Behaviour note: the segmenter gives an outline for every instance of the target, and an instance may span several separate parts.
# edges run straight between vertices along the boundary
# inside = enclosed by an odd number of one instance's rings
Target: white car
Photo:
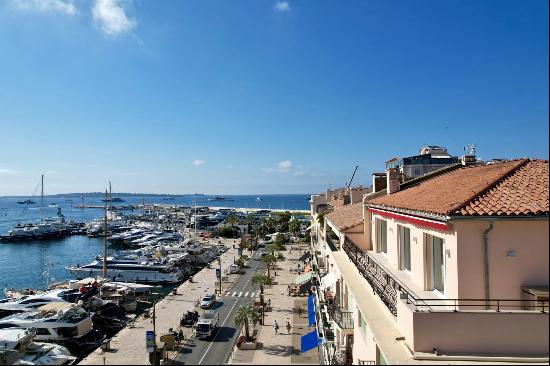
[[[211,307],[216,301],[216,295],[214,294],[208,294],[203,297],[199,306],[201,308],[206,309]]]

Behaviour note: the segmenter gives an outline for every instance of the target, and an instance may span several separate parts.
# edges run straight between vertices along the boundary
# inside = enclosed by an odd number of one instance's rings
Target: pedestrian
[[[275,319],[273,326],[273,328],[275,332],[275,334],[278,334],[279,325],[278,324],[276,320]]]
[[[299,305],[298,310],[298,316],[301,317],[302,309]]]
[[[291,326],[288,320],[286,324],[287,334],[290,334]]]
[[[267,302],[268,307],[272,306],[271,305],[271,301],[269,298]]]

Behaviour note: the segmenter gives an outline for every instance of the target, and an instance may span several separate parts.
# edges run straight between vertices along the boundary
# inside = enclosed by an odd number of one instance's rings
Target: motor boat
[[[0,300],[0,318],[15,314],[31,311],[34,311],[41,306],[53,303],[68,303],[76,301],[80,295],[79,290],[62,289],[60,290],[56,290],[50,291],[40,294],[24,296],[18,299],[8,299]]]
[[[36,340],[60,343],[64,345],[75,355],[86,353],[100,345],[106,336],[99,329],[94,328],[91,314],[78,305],[69,303],[52,303],[39,307],[36,311],[32,311],[11,315],[0,319],[0,329],[21,329],[36,328]]]
[[[113,281],[126,282],[149,283],[177,283],[183,280],[184,274],[177,268],[168,265],[151,262],[131,263],[127,262],[111,261],[107,259],[107,269],[108,275]],[[90,277],[102,276],[103,272],[103,260],[97,260],[89,264],[82,266],[77,266],[67,267],[66,269],[79,279]]]
[[[2,345],[2,354],[4,364],[13,365],[71,365],[75,363],[77,358],[72,355],[66,347],[56,344],[51,343],[35,342],[36,333],[36,329],[19,329],[0,329],[0,345]]]

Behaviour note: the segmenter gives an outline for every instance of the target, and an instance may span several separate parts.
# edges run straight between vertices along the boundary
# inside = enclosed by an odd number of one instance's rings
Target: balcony
[[[333,239],[335,238],[331,237],[331,233],[327,233],[326,238],[326,242],[329,247],[332,251],[337,251],[339,250],[339,246],[338,239]]]
[[[398,278],[399,273],[393,273],[378,262],[373,254],[361,250],[352,242],[346,238],[343,245],[344,251],[381,300],[393,315],[397,317],[397,307],[398,299],[402,300],[416,312],[457,311],[493,311],[498,313],[504,310],[522,311],[539,311],[543,313],[548,313],[549,307],[548,300],[531,302],[527,300],[513,299],[449,299],[433,296],[430,291],[413,291]],[[424,295],[432,295],[423,297],[418,295],[419,292]]]
[[[344,311],[338,306],[334,306],[331,315],[333,319],[342,330],[353,330],[354,326],[354,324],[353,313],[349,311]]]

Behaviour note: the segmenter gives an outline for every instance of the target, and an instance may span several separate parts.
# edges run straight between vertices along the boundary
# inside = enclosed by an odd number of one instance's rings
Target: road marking
[[[234,298],[237,293],[235,292],[232,294],[232,295]]]
[[[244,297],[248,297],[249,292],[246,292],[244,296]]]
[[[198,364],[201,364],[208,352],[214,343],[215,340],[219,332],[226,322],[229,316],[234,308],[237,304],[238,302],[236,301],[233,305],[222,323],[218,328],[218,329],[210,344],[204,354],[200,360]]]
[[[226,296],[228,296],[230,293],[228,290],[225,295]]]
[[[238,296],[239,297],[241,297],[243,292],[241,291]]]
[[[255,294],[253,291],[250,296],[252,298],[253,298]]]

